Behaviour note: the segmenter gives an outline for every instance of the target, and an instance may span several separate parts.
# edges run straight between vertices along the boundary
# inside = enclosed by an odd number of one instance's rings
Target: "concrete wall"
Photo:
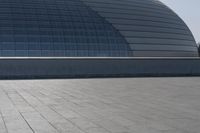
[[[0,58],[0,78],[47,78],[80,77],[101,77],[130,76],[195,76],[200,75],[200,58]]]

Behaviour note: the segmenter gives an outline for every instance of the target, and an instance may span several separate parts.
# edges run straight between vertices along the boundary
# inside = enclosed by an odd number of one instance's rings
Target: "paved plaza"
[[[182,78],[121,78],[99,79],[73,79],[41,80],[0,80],[0,133],[200,133],[200,77],[184,77]]]

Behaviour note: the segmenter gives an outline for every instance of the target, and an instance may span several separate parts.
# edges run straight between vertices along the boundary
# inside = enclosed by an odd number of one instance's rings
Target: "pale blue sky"
[[[175,11],[184,21],[189,27],[191,31],[192,31],[195,38],[197,42],[200,42],[200,0],[159,0],[161,1],[167,5],[169,7]]]

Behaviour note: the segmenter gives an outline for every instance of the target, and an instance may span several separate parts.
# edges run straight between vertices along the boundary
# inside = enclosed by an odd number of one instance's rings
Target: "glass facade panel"
[[[197,47],[194,38],[189,29],[181,19],[172,11],[159,1],[155,0],[0,0],[0,56],[10,57],[15,56],[42,57],[97,57],[101,56],[106,57],[128,57],[136,55],[146,56],[151,53],[149,56],[154,55],[152,52],[161,50],[163,51],[157,52],[157,56],[168,55],[168,53],[175,53],[174,50],[178,53],[170,56],[184,56],[197,55]],[[164,51],[166,53],[159,54]],[[144,51],[150,51],[145,53]]]
[[[171,10],[166,6],[162,3],[157,0],[81,0],[88,6],[92,9],[97,12],[109,22],[113,24],[113,25],[124,37],[129,44],[132,52],[132,56],[166,56],[198,56],[197,47],[193,36],[191,32],[184,22]]]
[[[88,56],[97,56],[101,55],[110,56],[128,56],[128,52],[130,48],[126,41],[116,29],[103,18],[86,6],[79,0],[10,0],[2,0],[0,3],[0,47],[2,51],[0,56],[31,56],[42,56],[46,57],[59,56],[79,56],[83,57]],[[120,52],[123,51],[123,54]],[[89,52],[94,51],[96,52]]]

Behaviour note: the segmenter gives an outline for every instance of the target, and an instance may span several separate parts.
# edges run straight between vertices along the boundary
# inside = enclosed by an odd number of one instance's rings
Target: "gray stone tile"
[[[76,126],[69,122],[65,122],[63,123],[56,123],[54,124],[57,130],[61,133],[85,133],[85,132]]]
[[[110,133],[110,132],[102,128],[90,128],[85,131],[88,133]]]
[[[199,133],[200,129],[200,88],[200,77],[185,77],[183,78],[128,78],[92,79],[75,79],[43,80],[4,80],[0,81],[0,133],[28,133],[96,133],[177,133]]]
[[[90,129],[91,128],[100,128],[98,125],[92,122],[85,118],[79,117],[81,118],[78,118],[70,119],[71,122],[80,128],[85,131]]]
[[[24,113],[22,114],[25,119],[26,119],[30,126],[35,132],[42,133],[60,133],[55,129],[56,128],[52,125],[38,113]]]
[[[1,113],[0,116],[0,133],[7,133],[7,129],[6,129],[4,121],[2,117],[1,118]]]

